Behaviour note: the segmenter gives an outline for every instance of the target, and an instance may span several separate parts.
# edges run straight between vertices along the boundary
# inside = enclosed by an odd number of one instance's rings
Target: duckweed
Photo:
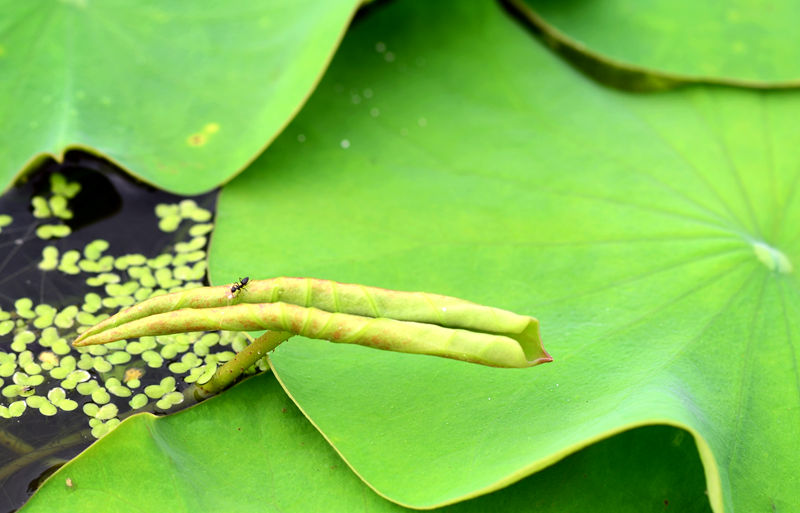
[[[38,409],[40,413],[46,416],[51,416],[57,414],[57,408],[46,398],[42,396],[31,396],[26,399],[27,406],[33,409]]]
[[[66,197],[61,195],[56,194],[50,198],[49,203],[49,207],[53,215],[54,216],[63,219],[71,219],[73,215],[72,211],[68,207],[68,201]]]
[[[63,339],[59,339],[54,341],[51,347],[54,353],[61,355],[65,355],[69,353],[71,349],[68,343]]]
[[[140,393],[133,396],[129,402],[130,406],[133,410],[142,408],[148,404],[148,397],[144,394]]]
[[[71,233],[71,229],[68,225],[60,224],[47,224],[38,226],[35,231],[37,237],[46,240],[53,238],[62,238],[66,237]]]
[[[98,388],[91,393],[92,401],[98,404],[104,404],[109,403],[110,399],[110,395],[106,389],[102,388]]]
[[[0,376],[5,377],[9,377],[13,375],[16,370],[16,355],[12,353],[12,354],[0,352]]]
[[[91,376],[87,371],[83,370],[75,370],[70,372],[69,372],[65,379],[61,382],[61,386],[66,389],[75,389],[78,385],[83,383],[89,380]]]
[[[212,378],[218,367],[218,366],[215,362],[211,362],[200,368],[202,372],[198,373],[196,379],[196,383],[200,384],[204,384],[208,382]]]
[[[53,404],[49,402],[45,402],[40,406],[39,411],[42,414],[46,416],[52,416],[56,414],[58,410]]]
[[[117,397],[131,397],[132,393],[131,389],[124,385],[113,386],[106,383],[106,387],[109,393]]]
[[[169,365],[169,370],[174,373],[178,374],[187,372],[188,370],[198,366],[201,364],[201,360],[196,354],[192,353],[187,353],[182,356],[180,362],[174,362]]]
[[[113,351],[124,350],[127,344],[128,343],[124,340],[121,340],[110,343],[104,345],[107,349]]]
[[[83,382],[78,384],[76,388],[78,392],[82,395],[87,396],[92,395],[95,391],[99,389],[100,387],[97,381],[93,379]]]
[[[67,329],[73,326],[75,321],[75,318],[79,311],[77,305],[69,305],[55,315],[54,320],[54,324],[58,327],[63,329]]]
[[[193,237],[203,236],[209,233],[213,230],[213,224],[207,223],[209,224],[197,224],[193,226],[189,229],[189,235]]]
[[[108,283],[118,283],[122,280],[116,273],[108,272],[104,272],[93,277],[87,278],[86,283],[91,286],[95,287],[104,285]]]
[[[150,297],[153,291],[151,288],[147,288],[143,286],[143,287],[138,289],[133,295],[134,299],[138,302],[142,301]]]
[[[163,358],[168,360],[175,358],[178,354],[186,352],[190,346],[190,342],[185,340],[180,339],[176,339],[172,342],[169,342],[163,346],[160,353]]]
[[[9,404],[8,409],[11,417],[20,417],[24,413],[27,408],[27,404],[24,400],[19,400],[13,402]]]
[[[93,369],[99,373],[105,373],[110,372],[112,368],[112,364],[107,361],[98,355],[93,361]]]
[[[32,343],[35,339],[34,333],[30,331],[22,331],[15,336],[11,345],[11,349],[16,352],[22,352],[26,350],[28,344]]]
[[[181,280],[176,279],[173,277],[173,273],[171,269],[164,267],[166,268],[162,268],[156,269],[155,278],[157,282],[159,287],[163,289],[168,289],[182,284]]]
[[[76,250],[70,250],[62,254],[60,262],[57,268],[60,271],[67,274],[74,275],[80,273],[80,269],[77,265],[77,263],[80,259],[80,253]]]
[[[188,218],[196,222],[205,222],[209,221],[212,217],[212,213],[207,210],[198,208],[191,213]]]
[[[66,356],[60,359],[58,363],[58,367],[51,369],[49,373],[52,379],[64,379],[74,370],[75,366],[75,358],[71,356]]]
[[[180,206],[177,204],[158,204],[155,208],[155,213],[157,217],[161,218],[174,215],[179,215],[180,210]]]
[[[106,422],[93,426],[91,432],[94,437],[99,439],[104,436],[117,426],[120,422],[119,419],[113,418]]]
[[[182,220],[180,216],[174,215],[170,215],[161,219],[158,224],[160,230],[167,232],[172,232],[176,231]]]
[[[97,239],[87,244],[84,249],[83,252],[84,257],[89,260],[97,260],[101,257],[102,253],[108,249],[111,245],[106,241],[101,239]]]
[[[76,401],[69,399],[65,399],[56,404],[58,408],[64,411],[73,411],[77,409],[78,405]]]
[[[36,315],[32,309],[33,305],[33,301],[29,298],[25,297],[26,298],[21,298],[15,301],[14,306],[15,306],[15,310],[18,316],[24,319],[33,319]]]
[[[55,194],[61,195],[67,198],[73,198],[81,189],[79,182],[68,182],[64,176],[60,173],[53,173],[50,177],[50,181],[51,191]]]
[[[152,399],[158,399],[162,397],[166,392],[162,386],[158,385],[149,385],[144,388],[144,394],[148,397]]]
[[[39,338],[38,342],[41,347],[50,348],[55,342],[59,340],[57,327],[50,327],[43,329]]]
[[[89,402],[83,405],[82,410],[87,416],[91,417],[95,417],[99,411],[100,407],[96,404]]]
[[[112,365],[117,366],[115,365],[120,365],[128,362],[132,359],[132,355],[130,353],[123,351],[116,351],[112,353],[107,357],[107,362]]]
[[[2,232],[2,228],[6,227],[12,223],[13,219],[10,215],[2,214],[0,216],[0,232]]]
[[[237,353],[241,351],[249,345],[249,341],[244,337],[235,337],[231,344],[233,351]]]
[[[27,398],[26,402],[29,407],[38,409],[44,402],[48,402],[46,398],[41,396],[36,396],[34,395]]]
[[[55,270],[57,268],[59,260],[59,252],[57,248],[53,246],[46,246],[42,252],[42,260],[38,263],[38,268],[42,270],[49,271]]]
[[[148,350],[141,353],[142,358],[150,368],[157,368],[163,366],[163,357],[157,352],[153,350]]]
[[[34,362],[29,362],[21,366],[23,370],[26,374],[32,375],[41,373],[42,369],[40,365]]]
[[[33,395],[33,391],[29,390],[21,385],[15,384],[11,384],[4,387],[2,391],[2,395],[7,398],[14,398],[20,396]]]
[[[110,296],[129,296],[133,294],[140,286],[138,282],[134,281],[129,281],[122,284],[112,283],[105,286],[106,293]]]
[[[59,387],[54,387],[48,391],[47,395],[47,399],[54,404],[57,404],[65,399],[66,399],[66,392],[63,388]]]
[[[111,243],[101,239],[93,240],[81,249],[61,249],[49,244],[42,251],[38,269],[72,275],[87,274],[82,280],[97,291],[87,293],[75,304],[60,306],[36,304],[28,297],[15,300],[13,313],[0,310],[0,336],[12,335],[9,352],[0,351],[0,387],[4,404],[0,404],[0,418],[19,417],[29,410],[47,416],[78,409],[85,400],[82,408],[96,437],[102,436],[119,423],[119,411],[112,398],[129,398],[128,405],[133,409],[144,408],[152,398],[158,410],[167,410],[185,401],[174,376],[166,376],[156,384],[145,380],[143,368],[168,369],[186,383],[209,381],[220,364],[234,356],[225,346],[238,351],[247,344],[246,340],[219,333],[197,333],[158,337],[147,337],[77,350],[68,343],[75,335],[106,318],[115,310],[164,293],[201,286],[207,271],[205,246],[212,228],[210,211],[201,208],[191,199],[176,204],[156,206],[160,228],[174,232],[183,221],[187,221],[190,240],[176,243],[171,249],[151,258],[135,253],[119,256],[111,254]],[[41,219],[57,217],[68,220],[72,215],[68,201],[81,189],[55,172],[51,177],[51,193],[32,199],[33,210]],[[70,228],[59,222],[39,224],[36,234],[43,239],[68,236]],[[0,215],[0,229],[12,222],[10,216]]]
[[[140,266],[146,263],[147,259],[144,255],[138,254],[128,254],[116,258],[113,265],[115,269],[120,270],[125,270],[132,266]]]
[[[92,356],[99,356],[106,355],[109,351],[111,349],[104,345],[99,345],[94,347],[91,347],[84,351],[83,354],[88,354]],[[92,366],[94,366],[95,359],[93,357],[92,362]],[[82,356],[82,358],[87,359],[87,358]]]
[[[183,402],[184,398],[183,394],[177,391],[173,391],[166,394],[156,403],[156,407],[160,409],[165,410],[170,408]]]
[[[162,269],[166,268],[171,264],[173,259],[173,255],[169,254],[162,254],[154,258],[147,260],[147,265],[149,269]]]
[[[86,311],[82,311],[77,314],[76,319],[78,323],[87,326],[92,326],[98,323],[109,315],[106,314],[104,315],[99,315],[95,316]]]
[[[15,324],[14,321],[10,320],[2,320],[4,321],[0,321],[0,336],[6,335],[6,334],[10,333],[13,329]]]
[[[180,242],[175,244],[175,251],[178,253],[188,253],[203,248],[207,242],[207,238],[204,236],[194,237],[190,242]]]
[[[82,370],[87,370],[92,368],[94,363],[92,356],[86,352],[82,352],[79,359],[77,363],[77,367]]]
[[[33,216],[42,219],[51,217],[51,214],[47,200],[41,196],[34,196],[31,200],[31,205],[33,209]]]
[[[108,420],[114,417],[118,414],[118,408],[115,404],[111,403],[110,404],[106,404],[98,409],[97,413],[95,414],[95,418],[102,420]]]
[[[56,314],[56,309],[49,305],[44,304],[40,305],[37,305],[34,310],[37,316],[33,321],[34,327],[38,329],[44,329],[52,324]]]

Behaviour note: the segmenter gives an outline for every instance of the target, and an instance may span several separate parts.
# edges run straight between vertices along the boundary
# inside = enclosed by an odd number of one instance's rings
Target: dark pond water
[[[242,341],[228,334],[142,340],[78,351],[69,345],[83,326],[91,325],[99,317],[163,290],[206,285],[206,248],[213,224],[216,191],[195,197],[175,196],[138,182],[105,161],[81,152],[70,152],[62,165],[49,160],[0,198],[0,391],[0,512],[17,510],[47,475],[91,444],[132,412],[131,403],[157,413],[172,411],[188,406],[179,393],[208,365],[227,359]]]

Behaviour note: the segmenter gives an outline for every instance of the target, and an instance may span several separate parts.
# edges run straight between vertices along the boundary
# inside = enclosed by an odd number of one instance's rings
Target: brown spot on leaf
[[[187,141],[190,146],[201,146],[205,144],[207,140],[207,136],[204,134],[199,133],[189,136]]]

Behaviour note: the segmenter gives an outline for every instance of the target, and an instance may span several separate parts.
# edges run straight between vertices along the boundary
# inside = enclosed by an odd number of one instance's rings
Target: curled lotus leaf
[[[217,329],[243,331],[272,330],[335,342],[359,344],[385,350],[440,356],[492,366],[522,368],[553,360],[542,346],[537,319],[451,297],[421,292],[404,292],[310,278],[282,278],[250,280],[244,288],[225,286],[199,288],[155,297],[133,306],[98,324],[79,337],[73,344],[79,346],[109,343],[113,341],[144,336]]]

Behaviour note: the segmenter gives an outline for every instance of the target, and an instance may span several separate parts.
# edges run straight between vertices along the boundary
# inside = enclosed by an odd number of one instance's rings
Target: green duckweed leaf
[[[299,108],[322,73],[359,1],[352,0],[280,3],[264,2],[97,2],[82,0],[16,2],[12,0],[0,0],[0,108],[5,128],[0,143],[0,188],[5,189],[18,173],[49,154],[60,158],[67,149],[79,147],[100,153],[142,179],[171,191],[192,194],[213,188],[243,169],[278,133]]]
[[[309,105],[268,151],[222,192],[211,258],[212,280],[221,284],[239,277],[306,276],[406,290],[427,290],[538,317],[553,364],[529,370],[488,369],[455,362],[293,339],[276,349],[271,361],[290,395],[356,472],[378,492],[399,503],[427,508],[457,501],[507,485],[613,433],[652,423],[681,426],[695,436],[705,469],[709,499],[715,511],[789,509],[800,503],[800,465],[794,451],[800,432],[796,338],[800,322],[800,289],[793,266],[800,260],[798,170],[800,95],[794,91],[765,92],[699,85],[651,95],[633,95],[599,87],[551,54],[492,3],[397,2],[386,6],[352,30]],[[369,89],[369,100],[351,101]]]
[[[548,37],[613,66],[660,74],[679,80],[707,81],[757,87],[800,85],[800,37],[795,22],[800,16],[800,5],[787,0],[774,1],[767,4],[740,0],[721,2],[697,2],[690,0],[664,0],[647,2],[646,7],[634,0],[589,1],[511,0],[516,9],[533,21]]]

